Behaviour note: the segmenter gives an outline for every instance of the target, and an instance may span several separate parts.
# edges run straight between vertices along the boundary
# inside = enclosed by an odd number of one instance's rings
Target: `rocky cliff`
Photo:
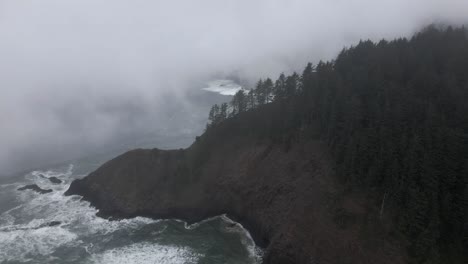
[[[172,151],[150,150],[134,150],[110,161],[84,179],[73,183],[68,193],[82,195],[100,209],[103,216],[131,217],[137,215],[168,218],[181,218],[191,222],[225,212],[245,225],[252,233],[258,244],[266,248],[264,263],[468,263],[468,177],[468,74],[468,32],[466,28],[430,26],[412,37],[380,42],[362,41],[354,47],[343,49],[334,61],[307,65],[301,74],[280,75],[276,81],[269,79],[259,81],[251,93],[238,92],[231,101],[232,111],[227,112],[227,105],[213,106],[209,114],[210,125],[189,149]]]
[[[85,178],[73,182],[66,194],[79,194],[99,209],[103,217],[131,217],[139,215],[157,218],[176,218],[195,223],[205,218],[225,213],[245,226],[252,234],[258,245],[265,248],[264,263],[404,263],[404,254],[400,246],[389,238],[385,218],[377,220],[374,205],[363,195],[347,191],[336,181],[326,146],[318,140],[308,140],[301,138],[300,133],[293,140],[286,143],[260,139],[235,132],[226,123],[224,128],[215,129],[204,135],[188,149],[178,150],[139,149],[128,152],[108,162]]]

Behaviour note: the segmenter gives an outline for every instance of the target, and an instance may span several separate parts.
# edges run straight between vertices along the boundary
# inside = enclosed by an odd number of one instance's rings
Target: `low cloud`
[[[463,24],[468,16],[468,2],[463,0],[394,0],[390,1],[350,0],[240,0],[160,1],[138,0],[0,0],[0,147],[0,168],[6,173],[78,156],[156,131],[160,134],[200,133],[205,109],[191,95],[194,90],[203,88],[205,83],[214,77],[236,76],[250,83],[261,77],[278,75],[282,71],[288,72],[301,69],[306,62],[333,58],[342,48],[363,39],[391,38],[410,35],[428,23]]]

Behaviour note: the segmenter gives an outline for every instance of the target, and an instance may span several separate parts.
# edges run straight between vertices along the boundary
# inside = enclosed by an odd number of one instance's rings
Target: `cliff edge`
[[[250,232],[258,245],[265,248],[264,263],[404,263],[403,251],[398,244],[387,237],[388,233],[384,220],[375,218],[375,206],[362,195],[347,191],[336,181],[327,148],[321,141],[302,138],[300,133],[294,136],[294,140],[282,141],[265,140],[237,132],[233,127],[240,129],[237,121],[243,119],[256,120],[259,116],[254,113],[246,113],[238,118],[234,118],[207,132],[188,149],[182,150],[137,149],[126,153],[108,162],[84,178],[73,182],[66,194],[80,194],[99,210],[100,215],[106,217],[123,217],[146,216],[156,218],[176,218],[196,222],[209,217],[226,213],[232,218],[242,223]],[[257,120],[257,125],[261,125],[261,120]]]
[[[130,217],[140,215],[162,218],[181,218],[191,222],[225,212],[248,228],[259,245],[266,248],[264,263],[468,263],[468,104],[468,30],[464,27],[440,27],[431,25],[412,37],[380,42],[362,41],[355,46],[343,49],[333,61],[307,65],[301,74],[280,75],[276,81],[268,78],[257,83],[256,87],[247,93],[242,90],[234,95],[230,104],[214,105],[210,112],[208,130],[187,150],[134,150],[110,161],[84,179],[73,182],[68,193],[81,195],[99,209],[103,216]]]

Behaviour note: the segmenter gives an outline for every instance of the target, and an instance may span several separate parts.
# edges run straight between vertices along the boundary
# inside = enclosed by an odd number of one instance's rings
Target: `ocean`
[[[259,263],[261,259],[261,250],[256,247],[250,235],[240,224],[233,222],[225,216],[216,217],[191,225],[175,219],[152,219],[141,217],[116,221],[107,220],[96,216],[97,210],[79,196],[63,196],[73,179],[83,177],[99,166],[103,161],[84,160],[20,174],[13,178],[4,179],[0,178],[0,264],[25,263],[102,263],[175,264],[208,264],[215,263],[240,264]],[[40,194],[30,190],[19,191],[18,188],[31,184],[37,184],[40,188],[53,190],[48,193]],[[57,177],[62,183],[51,183],[50,177]]]

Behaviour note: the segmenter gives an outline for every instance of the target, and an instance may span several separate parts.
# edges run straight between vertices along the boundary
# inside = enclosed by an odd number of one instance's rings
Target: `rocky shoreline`
[[[257,245],[265,249],[263,263],[405,263],[404,250],[388,236],[388,231],[381,220],[371,230],[367,230],[372,205],[363,197],[353,194],[346,194],[334,178],[326,148],[320,141],[298,141],[286,148],[281,144],[260,141],[239,137],[226,141],[195,142],[190,148],[183,150],[138,149],[126,153],[106,163],[83,179],[75,180],[65,195],[80,195],[98,209],[100,216],[110,218],[128,218],[139,216],[168,219],[172,218],[184,220],[190,224],[211,217],[224,214],[243,225],[251,234]]]

